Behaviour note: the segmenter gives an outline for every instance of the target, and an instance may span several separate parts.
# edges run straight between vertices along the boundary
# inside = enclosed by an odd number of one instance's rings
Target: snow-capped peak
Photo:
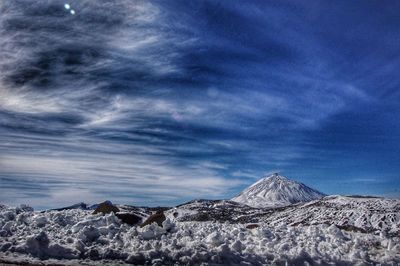
[[[237,196],[231,200],[254,207],[278,207],[287,206],[296,203],[309,201],[318,199],[326,195],[301,183],[289,179],[276,173],[274,173],[261,179],[247,188]]]

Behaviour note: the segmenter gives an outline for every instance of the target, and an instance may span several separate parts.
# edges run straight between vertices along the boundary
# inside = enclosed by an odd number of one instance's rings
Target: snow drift
[[[166,219],[161,226],[154,223],[142,227],[125,224],[113,213],[104,215],[92,214],[93,210],[79,209],[71,209],[36,212],[26,206],[15,208],[0,205],[0,262],[36,263],[42,265],[123,265],[127,264],[152,265],[294,265],[400,265],[400,200],[330,196],[322,199],[277,209],[265,209],[255,208],[229,201],[211,201],[205,200],[193,201],[165,211]],[[125,211],[130,211],[149,217],[148,209],[125,206],[117,206]],[[255,226],[248,227],[249,223]]]

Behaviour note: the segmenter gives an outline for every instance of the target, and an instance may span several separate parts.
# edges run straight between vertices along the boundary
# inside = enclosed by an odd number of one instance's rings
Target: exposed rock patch
[[[138,225],[142,220],[143,219],[139,216],[132,213],[122,213],[120,212],[115,214],[122,222],[131,225]]]
[[[143,227],[147,225],[151,224],[155,222],[156,223],[160,226],[162,226],[162,223],[166,220],[166,216],[165,216],[163,211],[159,210],[154,214],[148,217],[145,222],[140,226]]]
[[[102,213],[103,215],[111,213],[111,212],[116,213],[120,211],[119,208],[114,205],[109,201],[105,201],[105,202],[99,204],[96,208],[93,213],[94,214]]]

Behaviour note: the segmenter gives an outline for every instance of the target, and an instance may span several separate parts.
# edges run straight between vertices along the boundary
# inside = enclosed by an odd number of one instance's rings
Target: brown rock
[[[116,213],[115,215],[124,223],[131,225],[135,225],[139,224],[142,220],[142,218],[132,213]]]
[[[147,218],[147,219],[144,223],[139,226],[142,227],[143,227],[154,222],[155,222],[160,226],[162,226],[163,221],[167,220],[166,219],[166,217],[163,212],[164,211],[160,211],[162,210],[158,211],[154,214],[153,214]]]
[[[93,213],[93,214],[102,213],[103,215],[111,213],[111,212],[116,213],[120,211],[119,208],[118,208],[110,202],[109,201],[105,201],[107,202],[100,203],[97,207]]]
[[[249,224],[245,227],[248,229],[254,229],[259,227],[259,225],[257,224]]]

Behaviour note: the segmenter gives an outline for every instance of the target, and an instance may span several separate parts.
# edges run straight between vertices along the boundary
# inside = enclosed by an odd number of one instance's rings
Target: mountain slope
[[[301,202],[305,202],[321,198],[326,195],[301,183],[294,181],[275,173],[260,180],[247,188],[242,193],[231,199],[233,201],[245,204],[254,207],[282,207]]]
[[[167,211],[167,216],[182,222],[202,222],[206,221],[235,224],[266,224],[271,227],[288,226],[334,225],[341,229],[348,231],[366,233],[372,233],[381,232],[386,236],[395,237],[400,235],[400,199],[392,199],[364,196],[347,196],[331,195],[321,199],[308,202],[275,209],[253,208],[236,202],[223,200],[204,200],[192,201]]]

